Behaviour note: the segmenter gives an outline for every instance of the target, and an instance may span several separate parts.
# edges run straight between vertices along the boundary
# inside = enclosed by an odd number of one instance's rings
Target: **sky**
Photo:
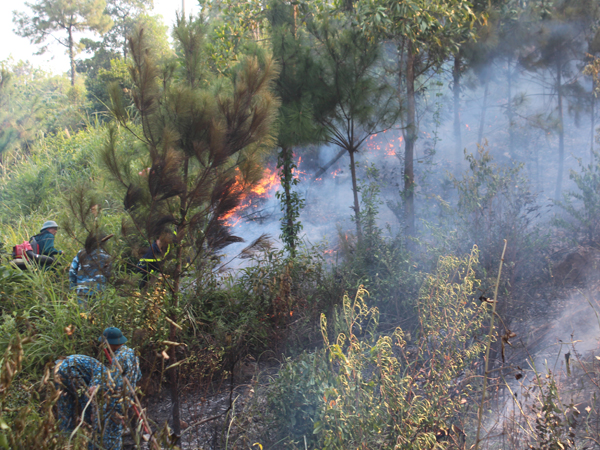
[[[15,61],[22,60],[29,60],[33,65],[57,74],[69,71],[69,62],[65,48],[57,44],[51,44],[47,52],[42,55],[35,55],[37,47],[29,43],[29,40],[18,36],[14,32],[15,25],[12,21],[13,11],[30,11],[25,2],[33,3],[35,0],[0,0],[0,47],[0,62],[12,57]],[[154,0],[155,7],[153,13],[162,15],[165,22],[170,25],[174,22],[177,11],[181,11],[181,0]],[[185,0],[186,14],[199,12],[198,3],[194,0]]]

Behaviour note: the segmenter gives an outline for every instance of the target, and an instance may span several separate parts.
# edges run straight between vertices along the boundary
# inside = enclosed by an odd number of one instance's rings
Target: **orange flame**
[[[292,170],[292,175],[294,179],[300,179],[305,180],[306,178],[306,172],[299,169],[302,161],[302,157],[300,156],[296,164],[296,168]]]
[[[247,185],[242,178],[240,174],[237,174],[235,183],[232,189],[234,193],[240,193],[241,197],[241,201],[239,205],[220,218],[229,226],[234,227],[239,224],[242,218],[240,213],[251,206],[255,208],[258,207],[255,200],[262,198],[267,198],[271,197],[280,185],[279,174],[277,169],[266,168],[260,181],[248,190]]]
[[[385,154],[387,156],[396,156],[396,153],[394,149],[394,144],[389,142],[388,149]]]

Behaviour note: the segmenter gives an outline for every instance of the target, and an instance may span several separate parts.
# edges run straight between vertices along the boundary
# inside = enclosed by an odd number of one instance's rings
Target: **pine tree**
[[[114,49],[121,49],[123,58],[126,59],[128,55],[128,37],[133,34],[139,17],[145,14],[153,8],[153,0],[106,0],[106,13],[111,17],[113,24],[112,28],[103,37],[104,48],[108,47]]]
[[[366,37],[363,33],[354,26],[351,16],[344,13],[332,19],[325,16],[310,23],[309,28],[315,40],[315,50],[321,69],[319,92],[315,97],[315,118],[324,128],[327,142],[338,146],[349,154],[354,202],[354,216],[358,238],[361,238],[359,189],[356,171],[357,166],[356,157],[365,141],[371,136],[388,129],[395,124],[398,116],[398,107],[395,95],[382,80],[377,71],[380,60],[380,46]]]
[[[551,73],[552,81],[550,88],[556,99],[556,132],[558,136],[558,165],[555,195],[555,200],[560,201],[562,194],[562,184],[564,176],[565,142],[565,109],[576,111],[582,108],[582,101],[585,95],[583,88],[579,81],[580,69],[578,65],[583,65],[586,57],[587,44],[591,39],[595,25],[595,18],[600,17],[600,7],[592,0],[559,0],[534,9],[530,12],[540,18],[531,32],[530,43],[534,49],[521,58],[520,63],[527,69],[533,72]]]
[[[276,82],[276,91],[281,103],[279,116],[277,145],[279,149],[279,166],[281,170],[281,183],[283,190],[278,193],[283,212],[281,237],[291,255],[293,256],[299,239],[298,234],[302,226],[298,219],[304,201],[298,192],[292,189],[298,184],[298,179],[293,177],[293,172],[296,168],[293,158],[294,148],[317,142],[322,138],[313,114],[312,97],[315,93],[315,84],[320,72],[311,52],[310,42],[304,28],[299,26],[298,6],[282,0],[275,0],[269,4],[268,17],[271,27],[271,42],[274,56],[280,67],[280,72]]]
[[[171,324],[169,340],[178,341],[181,301],[180,283],[183,276],[198,265],[206,264],[207,258],[216,251],[233,242],[240,242],[239,238],[231,236],[223,218],[237,206],[242,197],[263,175],[257,156],[262,146],[273,144],[272,133],[278,103],[270,91],[276,71],[270,56],[261,55],[241,57],[238,65],[231,68],[229,77],[216,76],[208,70],[203,53],[205,23],[201,20],[190,21],[180,17],[174,31],[179,58],[177,62],[158,67],[152,57],[152,49],[145,45],[143,29],[130,41],[131,59],[132,94],[141,133],[132,126],[120,96],[122,91],[117,87],[112,91],[113,113],[118,123],[136,135],[145,153],[149,168],[139,174],[131,169],[131,161],[115,150],[116,133],[112,131],[102,157],[104,162],[124,191],[124,205],[131,218],[133,229],[138,230],[149,243],[159,237],[172,241],[170,256],[162,268],[170,298],[166,313]],[[180,434],[178,366],[168,371],[173,409],[174,434]],[[169,351],[171,366],[178,361],[174,346]]]

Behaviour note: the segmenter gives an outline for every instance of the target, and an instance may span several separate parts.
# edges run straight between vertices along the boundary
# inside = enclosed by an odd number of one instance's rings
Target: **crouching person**
[[[141,378],[141,372],[139,366],[139,361],[135,354],[134,350],[124,345],[127,339],[117,327],[108,327],[99,338],[110,348],[111,352],[107,352],[109,357],[109,373],[105,380],[95,380],[94,383],[103,386],[103,409],[99,424],[101,429],[98,434],[101,448],[108,450],[116,450],[122,448],[122,436],[127,414],[133,402],[133,394],[122,377],[126,377],[134,389]]]
[[[108,236],[94,234],[90,234],[87,238],[85,244],[85,248],[78,253],[73,260],[70,267],[69,274],[70,288],[76,290],[79,301],[85,305],[93,297],[104,290],[111,271],[111,264],[110,257],[102,248],[104,244],[112,235]]]
[[[59,428],[64,432],[69,434],[73,432],[81,420],[91,427],[92,423],[92,410],[93,403],[90,399],[93,391],[93,384],[95,379],[101,379],[106,369],[100,362],[93,358],[85,355],[71,355],[63,359],[56,361],[54,372],[55,385],[61,392],[57,402],[57,408]]]
[[[54,221],[49,220],[45,222],[42,226],[39,233],[31,238],[32,242],[35,239],[38,248],[34,249],[38,254],[53,258],[64,253],[54,247],[55,237],[58,231],[58,224]]]

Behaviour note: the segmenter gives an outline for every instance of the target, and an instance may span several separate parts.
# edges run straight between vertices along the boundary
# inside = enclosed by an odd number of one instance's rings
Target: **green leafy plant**
[[[292,190],[299,182],[298,178],[293,176],[293,171],[297,168],[293,160],[293,154],[289,148],[283,148],[280,153],[278,161],[278,166],[281,170],[280,180],[283,189],[276,192],[276,197],[280,202],[283,215],[281,219],[281,233],[280,238],[284,243],[286,248],[293,258],[296,254],[296,249],[300,241],[299,234],[303,227],[302,223],[298,220],[305,201],[297,191]]]
[[[506,325],[510,327],[511,318],[524,318],[529,312],[525,305],[516,304],[510,299],[529,287],[532,279],[544,277],[544,266],[538,262],[545,257],[545,250],[548,245],[547,235],[539,225],[540,206],[535,193],[530,190],[529,184],[523,173],[523,164],[501,165],[495,162],[486,146],[479,146],[477,154],[466,155],[469,166],[461,178],[453,178],[454,186],[458,192],[458,202],[453,215],[454,224],[449,225],[457,230],[454,251],[465,251],[469,245],[477,245],[480,251],[478,274],[484,282],[483,290],[493,289],[495,280],[491,274],[495,273],[497,258],[501,253],[504,240],[508,242],[505,255],[505,266],[501,283],[500,292],[506,291],[511,295],[507,302],[503,302],[499,311]]]
[[[546,375],[546,383],[538,379],[540,390],[540,404],[533,405],[533,412],[535,415],[535,422],[536,438],[533,444],[528,447],[534,450],[562,450],[574,448],[575,442],[575,422],[578,411],[572,420],[568,419],[560,401],[558,387],[551,373]]]
[[[417,265],[411,260],[411,256],[406,246],[406,242],[402,235],[393,235],[391,230],[382,229],[378,224],[379,208],[382,203],[380,198],[379,171],[373,166],[367,166],[364,181],[360,184],[361,206],[359,216],[363,236],[361,240],[355,239],[347,233],[339,233],[341,264],[335,269],[343,278],[342,285],[354,288],[362,284],[369,291],[372,300],[379,309],[385,323],[397,321],[401,317],[404,323],[410,323],[415,316],[414,305],[423,277]]]
[[[567,215],[555,217],[555,224],[567,231],[573,242],[583,243],[596,246],[600,244],[600,225],[598,218],[600,211],[600,154],[594,150],[592,161],[586,165],[579,159],[580,172],[571,170],[569,177],[575,184],[577,189],[566,192],[563,197],[557,204]]]
[[[484,307],[477,305],[471,297],[479,284],[474,275],[474,266],[477,262],[477,250],[468,257],[464,258],[445,257],[440,259],[437,272],[426,278],[417,301],[419,328],[413,335],[398,328],[389,335],[377,335],[378,309],[366,305],[367,293],[361,286],[353,299],[344,295],[343,304],[328,321],[323,315],[321,320],[324,348],[312,354],[305,353],[296,361],[288,360],[280,372],[269,398],[269,405],[281,432],[291,448],[301,448],[304,441],[309,448],[338,449],[354,448],[411,449],[434,448],[440,432],[460,423],[473,383],[472,365],[485,347],[475,339],[488,315]],[[461,432],[452,436],[458,443],[465,434]]]

